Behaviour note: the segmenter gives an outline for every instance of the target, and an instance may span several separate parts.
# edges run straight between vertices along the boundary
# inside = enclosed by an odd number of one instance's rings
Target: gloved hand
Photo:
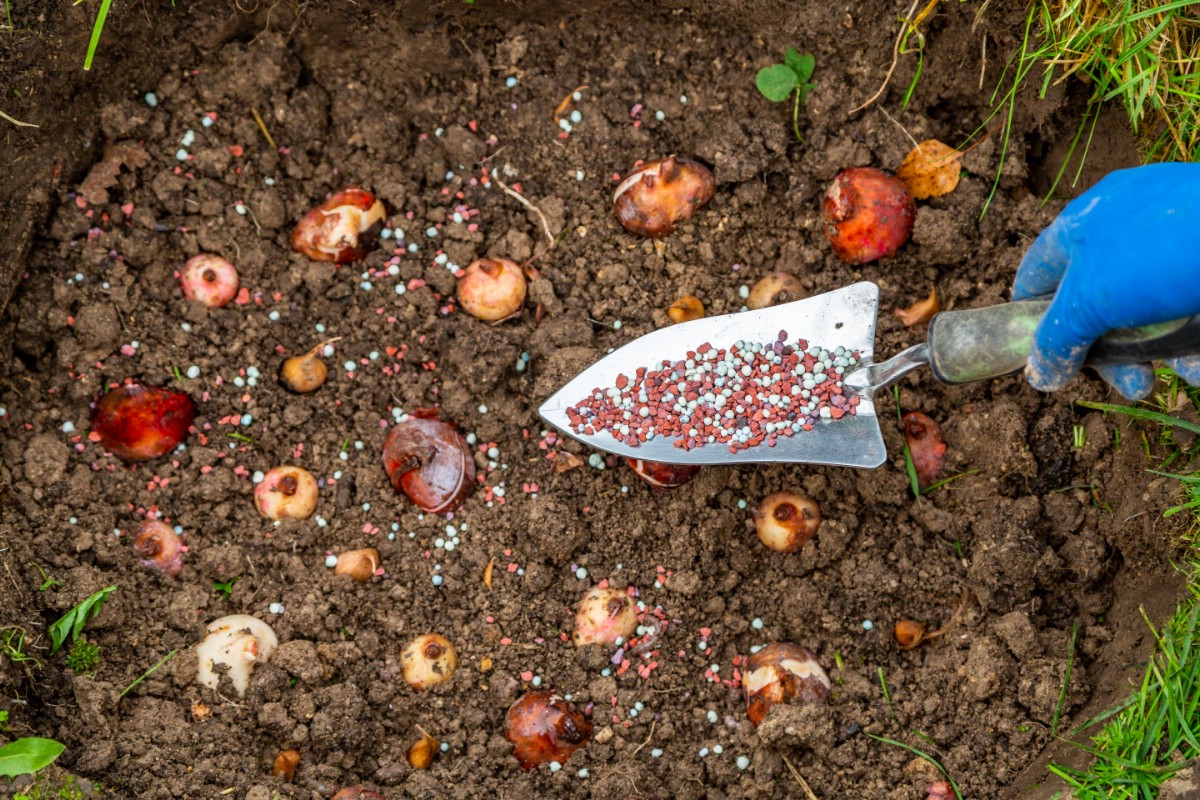
[[[1166,163],[1113,172],[1068,205],[1038,237],[1022,259],[1014,284],[1013,301],[1057,292],[1037,330],[1027,369],[1028,382],[1041,391],[1060,390],[1077,375],[1092,343],[1110,330],[1167,321],[1200,313],[1200,164]],[[1150,394],[1156,378],[1149,364],[1099,368],[1100,375],[1128,399],[1139,399]],[[1200,386],[1200,353],[1183,358],[1166,361],[1187,382]]]

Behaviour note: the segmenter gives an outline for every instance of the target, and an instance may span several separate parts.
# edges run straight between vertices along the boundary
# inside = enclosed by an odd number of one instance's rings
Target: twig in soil
[[[901,26],[894,43],[892,62],[886,73],[883,81],[877,92],[858,107],[849,112],[852,115],[866,108],[878,100],[887,88],[898,62],[900,47],[905,34],[911,24],[910,20],[915,12],[920,0],[915,0],[904,18],[901,22]]]
[[[158,669],[178,652],[178,649],[173,649],[165,656],[125,688],[118,696],[118,701],[122,698],[131,690],[143,681],[150,675]]]
[[[511,196],[527,208],[533,211],[542,223],[543,229],[549,243],[547,250],[556,243],[556,239],[543,212],[534,204],[526,198],[506,185],[497,175],[493,175],[491,179],[495,181],[507,195]]]
[[[36,124],[21,121],[1,111],[0,112],[0,117],[14,125],[20,127],[28,127],[39,128],[40,126]]]
[[[920,151],[920,145],[904,126],[890,115],[883,106],[879,106],[878,109],[886,118],[898,127],[899,127],[904,134],[918,151]]]
[[[653,720],[648,735],[644,741],[634,750],[630,756],[630,760],[637,755],[652,739],[656,725],[657,720]]]
[[[266,126],[264,121],[259,112],[256,108],[251,108],[252,114],[262,134],[272,149],[277,149],[277,145]]]
[[[818,800],[807,782],[786,756],[783,756],[783,761],[795,779],[799,784],[804,792],[808,800]]]
[[[979,90],[982,91],[984,86],[987,66],[987,59],[986,55],[987,45],[987,36],[985,33],[981,38],[982,42],[981,47],[981,68],[979,84]]]

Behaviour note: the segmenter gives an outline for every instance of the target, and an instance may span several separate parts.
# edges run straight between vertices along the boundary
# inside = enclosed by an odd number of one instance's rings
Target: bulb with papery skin
[[[627,458],[626,463],[647,485],[659,492],[669,492],[689,481],[700,471],[701,467],[697,465],[687,465],[669,464],[632,458]]]
[[[848,264],[859,265],[893,255],[910,237],[915,221],[916,207],[908,187],[897,178],[872,167],[857,167],[844,170],[835,177],[824,198],[825,233],[838,257]]]
[[[777,552],[788,553],[797,551],[817,533],[821,520],[819,506],[809,498],[793,492],[783,491],[769,495],[761,501],[752,514],[757,534],[764,545]]]
[[[165,575],[173,577],[180,573],[183,565],[184,547],[180,537],[170,525],[157,520],[145,520],[137,528],[134,533],[133,549],[141,565],[157,570]]]
[[[513,753],[525,771],[549,762],[565,763],[575,751],[584,746],[591,737],[593,728],[591,722],[570,702],[550,691],[533,691],[521,696],[506,713],[505,736],[514,746]]]
[[[374,547],[340,553],[338,557],[334,569],[335,576],[345,575],[359,582],[368,581],[374,575],[380,564],[380,557],[378,552]]]
[[[443,513],[457,508],[475,488],[475,465],[469,446],[453,426],[440,420],[423,416],[424,411],[415,411],[410,418],[394,426],[386,438],[383,451],[384,465],[392,485],[426,512]]]
[[[832,686],[829,678],[812,653],[803,647],[789,643],[773,643],[750,655],[743,671],[742,686],[746,698],[748,717],[755,726],[760,725],[772,706],[795,699],[802,703],[826,703]]]
[[[572,642],[578,647],[592,644],[615,645],[621,642],[627,642],[634,633],[638,625],[637,609],[625,591],[614,588],[596,586],[589,590],[580,601],[575,617],[575,628],[572,634]]]
[[[483,258],[472,262],[458,279],[457,296],[464,311],[481,320],[489,322],[498,322],[513,316],[522,308],[526,294],[526,278],[521,268],[516,262],[503,258]]]
[[[446,638],[438,634],[431,633],[420,636],[410,642],[401,653],[401,665],[404,679],[413,690],[422,691],[441,684],[449,680],[457,669],[457,655],[454,647]]]
[[[301,520],[309,518],[316,509],[318,494],[318,484],[312,474],[302,468],[290,466],[272,468],[255,488],[254,497],[256,508],[263,517],[276,521],[287,518]]]
[[[267,662],[278,643],[277,636],[268,624],[252,616],[239,614],[226,616],[209,624],[206,637],[195,647],[198,660],[198,683],[217,690],[220,682],[219,666],[227,667],[226,671],[236,691],[242,696],[248,686],[251,672],[255,664]]]
[[[239,286],[239,275],[234,265],[222,258],[209,254],[198,254],[187,261],[180,275],[181,287],[186,298],[212,308],[219,308],[228,304],[236,296]]]
[[[385,206],[370,192],[356,188],[348,188],[334,194],[323,203],[310,211],[301,219],[292,233],[291,242],[293,250],[304,254],[312,260],[333,262],[339,264],[360,259],[365,256],[386,215]]]
[[[126,461],[143,461],[159,457],[171,451],[183,441],[195,417],[195,404],[186,393],[162,387],[151,387],[133,380],[129,380],[124,384],[111,390],[97,398],[94,404],[91,420],[92,438],[113,454]]]
[[[712,174],[703,164],[687,158],[671,156],[641,165],[619,183],[613,195],[614,211],[618,221],[626,231],[634,235],[650,238],[660,238],[671,233],[675,225],[688,219],[714,195],[715,184]]]
[[[787,272],[777,271],[768,274],[758,281],[751,288],[745,304],[749,309],[755,310],[805,298],[807,294],[798,278]]]

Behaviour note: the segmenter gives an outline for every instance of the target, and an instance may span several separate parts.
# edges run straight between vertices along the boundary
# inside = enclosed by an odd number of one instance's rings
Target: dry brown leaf
[[[895,174],[901,180],[906,184],[915,199],[922,199],[941,196],[954,190],[958,184],[961,170],[960,160],[964,154],[934,139],[930,139],[922,142],[913,150],[907,154]]]
[[[563,473],[582,466],[584,463],[583,459],[576,455],[567,451],[559,451],[554,459],[555,463],[555,473]]]
[[[941,307],[935,287],[926,299],[918,301],[909,307],[895,310],[896,315],[907,328],[928,323],[935,314],[939,312]]]
[[[150,160],[149,155],[135,145],[122,142],[108,146],[101,160],[92,166],[88,174],[80,186],[79,192],[90,204],[103,204],[109,201],[108,189],[115,185],[122,165],[132,170],[145,166]]]
[[[493,557],[486,566],[483,575],[483,581],[487,589],[490,591],[492,590],[494,565],[495,565],[495,558]]]

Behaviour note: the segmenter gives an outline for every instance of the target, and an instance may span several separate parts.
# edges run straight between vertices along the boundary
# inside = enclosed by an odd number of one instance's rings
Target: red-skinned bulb
[[[219,308],[228,304],[236,296],[239,286],[239,276],[235,267],[225,259],[209,254],[200,254],[188,260],[185,265],[180,277],[182,291],[187,299],[198,302],[210,308]]]
[[[334,194],[322,204],[311,210],[300,220],[293,232],[291,239],[292,249],[318,261],[331,261],[337,264],[358,260],[365,256],[386,215],[385,206],[371,192],[357,188],[348,188]]]
[[[570,702],[552,692],[543,690],[526,693],[512,705],[506,715],[505,737],[515,745],[513,753],[525,771],[549,762],[565,763],[575,751],[584,746],[591,737],[593,726]]]
[[[173,577],[181,573],[184,554],[184,548],[180,537],[170,525],[157,520],[144,520],[134,532],[133,549],[141,565],[158,570],[165,575]]]
[[[150,387],[129,378],[126,383],[102,395],[95,401],[91,421],[92,435],[104,448],[125,461],[142,461],[157,458],[171,451],[183,441],[195,417],[195,404],[186,393],[163,387]]]
[[[919,484],[923,489],[933,484],[941,473],[947,446],[942,439],[939,424],[923,413],[912,411],[903,415],[904,436],[918,479]]]
[[[692,479],[702,468],[697,465],[687,465],[669,464],[632,458],[626,458],[627,464],[645,483],[655,490],[661,492],[670,492]]]
[[[392,485],[426,512],[441,513],[453,510],[475,489],[475,465],[469,446],[455,428],[448,423],[423,415],[429,412],[417,411],[408,419],[394,426],[386,438],[383,451],[383,461]]]
[[[671,233],[675,225],[688,219],[714,195],[715,183],[712,174],[704,165],[690,159],[672,156],[647,163],[636,169],[623,179],[614,192],[614,213],[624,229],[633,235],[651,238],[660,238]]]
[[[848,168],[839,173],[827,191],[824,199],[825,233],[838,257],[848,264],[859,265],[893,255],[910,237],[915,221],[916,207],[908,187],[897,178],[873,167]]]

